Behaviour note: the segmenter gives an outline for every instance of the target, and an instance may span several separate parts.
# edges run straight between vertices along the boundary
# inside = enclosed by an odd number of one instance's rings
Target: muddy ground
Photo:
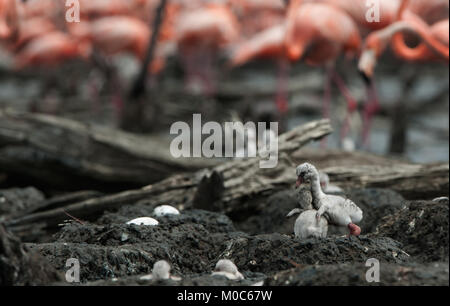
[[[156,226],[126,225],[126,221],[142,216],[153,216],[153,206],[143,201],[126,205],[115,211],[106,212],[96,220],[90,222],[70,219],[59,227],[53,235],[41,243],[29,242],[20,243],[11,233],[2,233],[2,248],[7,251],[0,261],[1,271],[16,264],[28,274],[16,280],[13,272],[2,276],[2,283],[19,284],[65,285],[64,276],[67,258],[77,258],[80,263],[80,279],[82,285],[250,285],[262,282],[267,285],[449,285],[449,272],[448,201],[407,201],[393,191],[382,189],[360,189],[343,192],[363,208],[364,218],[361,223],[362,235],[349,239],[341,229],[331,229],[328,238],[299,240],[293,236],[293,220],[285,219],[286,213],[297,205],[292,190],[284,190],[274,194],[261,203],[260,214],[250,216],[235,222],[222,213],[195,209],[182,210],[180,215],[156,217],[160,224]],[[41,197],[35,188],[0,190],[3,202],[16,202],[25,208]],[[232,259],[246,279],[238,281],[210,275],[217,261],[223,258]],[[182,280],[148,280],[139,278],[151,272],[153,263],[161,259],[167,260],[172,266],[172,274]],[[365,276],[368,268],[364,265],[369,257],[380,261],[380,283],[367,283]],[[46,266],[45,272],[27,269],[37,262],[42,266]]]

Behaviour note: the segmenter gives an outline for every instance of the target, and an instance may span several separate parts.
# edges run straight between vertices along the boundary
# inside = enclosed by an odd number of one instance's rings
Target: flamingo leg
[[[93,108],[95,113],[98,113],[101,108],[101,106],[100,87],[97,81],[98,81],[98,77],[95,77],[97,76],[91,74],[88,78],[89,78],[87,83],[89,96],[91,101],[92,101]]]
[[[277,85],[275,101],[280,123],[280,128],[285,131],[285,117],[288,110],[288,103],[287,92],[288,84],[289,64],[285,58],[279,58],[277,64],[278,71],[277,80]]]
[[[123,115],[124,103],[122,98],[122,94],[121,83],[118,75],[117,68],[114,67],[108,59],[103,56],[95,49],[92,55],[92,59],[94,63],[103,74],[107,84],[108,90],[112,92],[111,102],[113,106],[115,112],[116,118],[121,119]],[[91,93],[95,102],[94,104],[94,108],[99,109],[101,105],[101,103],[99,91],[94,78],[91,82]]]
[[[327,119],[331,118],[330,117],[330,111],[331,95],[331,91],[332,77],[334,68],[328,67],[326,70],[326,74],[324,88],[323,107],[322,112],[323,110],[323,117]],[[321,141],[321,147],[326,147],[327,142],[327,138],[323,138]]]
[[[94,112],[96,113],[99,111],[100,107],[100,105],[99,100],[100,100],[99,96],[100,96],[98,87],[97,86],[92,80],[88,85],[88,89],[91,102],[92,100],[93,102]]]
[[[185,89],[189,90],[191,86],[195,83],[195,80],[197,76],[197,72],[194,53],[192,52],[191,48],[185,46],[182,50],[182,58],[185,77],[184,75],[184,83]]]
[[[288,62],[284,59],[279,59],[278,62],[278,74],[277,83],[276,104],[277,110],[278,110],[280,114],[285,114],[287,112],[288,108],[287,89],[288,71],[289,67],[288,66]]]
[[[334,70],[333,71],[332,77],[334,82],[345,99],[347,103],[347,109],[346,118],[345,116],[343,127],[342,126],[340,137],[341,141],[346,137],[349,131],[350,124],[350,120],[351,116],[355,110],[356,110],[358,105],[356,100],[353,96],[340,75]]]
[[[112,97],[111,101],[115,111],[116,116],[118,119],[122,118],[123,111],[124,105],[121,89],[120,82],[117,75],[115,71],[112,73],[114,73],[112,81],[113,90]]]
[[[216,74],[214,68],[214,50],[206,46],[204,53],[203,61],[199,57],[199,67],[203,67],[202,70],[202,76],[204,87],[204,94],[209,97],[213,96],[216,91]]]
[[[373,117],[378,111],[380,107],[373,80],[366,86],[367,96],[367,101],[364,108],[363,113],[363,130],[362,139],[364,147],[369,148],[370,142],[370,131]]]

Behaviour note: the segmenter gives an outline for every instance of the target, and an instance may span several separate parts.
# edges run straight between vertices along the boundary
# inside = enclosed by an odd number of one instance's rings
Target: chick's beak
[[[303,178],[300,176],[298,176],[296,183],[296,188],[298,188],[303,182]]]

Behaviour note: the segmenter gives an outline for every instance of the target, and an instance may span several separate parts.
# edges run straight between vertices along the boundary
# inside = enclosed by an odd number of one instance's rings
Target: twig
[[[65,214],[71,218],[75,221],[83,225],[85,225],[85,223],[79,219],[73,216],[67,212],[63,209],[62,210],[64,213]]]
[[[298,268],[303,266],[286,257],[283,258],[283,259],[291,264],[295,267]]]

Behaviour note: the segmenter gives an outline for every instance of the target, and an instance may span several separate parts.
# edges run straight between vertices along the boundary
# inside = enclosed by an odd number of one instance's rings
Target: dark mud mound
[[[48,264],[44,258],[27,248],[15,237],[4,228],[0,223],[0,286],[21,285],[42,285],[62,280],[60,276],[55,269]]]
[[[55,235],[56,242],[79,243],[83,243],[95,245],[110,246],[115,246],[127,244],[152,243],[157,243],[176,244],[177,241],[186,243],[193,239],[200,239],[207,236],[212,237],[213,233],[209,232],[203,225],[192,223],[161,223],[155,226],[142,226],[131,224],[119,224],[101,225],[72,223],[63,227],[59,233]],[[230,235],[237,234],[244,234],[242,233],[230,232]]]
[[[363,236],[353,239],[337,237],[331,237],[318,239],[314,238],[303,240],[296,239],[291,236],[281,235],[276,233],[249,237],[241,237],[228,241],[226,250],[224,256],[231,259],[240,269],[268,274],[287,269],[296,264],[329,264],[347,262],[364,262],[370,258],[375,258],[384,262],[401,263],[409,260],[408,255],[403,252],[399,247],[399,243],[389,238],[370,238]]]
[[[355,202],[363,211],[363,220],[358,224],[361,228],[363,234],[373,232],[380,223],[383,217],[394,213],[402,208],[405,204],[405,199],[397,192],[387,189],[381,189],[370,188],[366,189],[357,189],[351,190],[345,193],[346,197]]]
[[[421,262],[445,261],[449,262],[449,206],[448,202],[419,201],[413,201],[403,209],[395,213],[384,218],[383,223],[377,228],[376,235],[390,237],[402,243],[404,250]]]
[[[29,245],[48,258],[55,268],[59,270],[64,270],[65,263],[68,258],[77,258],[80,263],[80,276],[82,280],[94,280],[146,273],[150,272],[154,262],[163,258],[171,263],[173,271],[183,274],[188,273],[200,273],[212,270],[221,253],[221,241],[231,239],[234,234],[212,234],[202,224],[188,223],[183,223],[179,220],[175,222],[161,223],[156,226],[142,226],[121,224],[99,225],[88,224],[84,225],[74,223],[66,226],[55,236],[56,243],[34,244]]]
[[[433,263],[423,264],[413,263],[405,265],[399,265],[388,263],[380,263],[380,282],[368,282],[366,279],[366,274],[369,268],[362,263],[342,263],[340,264],[318,266],[305,266],[281,272],[269,278],[265,281],[265,285],[272,285],[309,286],[314,285],[325,286],[329,285],[346,286],[389,285],[397,285],[401,286],[410,285],[433,285],[448,286],[449,282],[449,267],[448,263]]]
[[[170,258],[170,248],[159,248],[155,249],[154,244],[127,245],[123,245],[116,247],[96,245],[80,243],[46,243],[29,246],[39,251],[58,271],[66,271],[65,263],[70,257],[79,260],[80,266],[80,282],[104,279],[110,279],[116,277],[122,277],[130,275],[145,274],[150,273],[153,263],[162,258]],[[176,262],[177,258],[173,258],[172,261]]]
[[[13,214],[18,212],[23,211],[32,207],[45,199],[43,194],[39,191],[33,187],[29,187],[25,188],[16,188],[6,189],[0,190],[0,216],[3,215]]]
[[[171,226],[176,226],[190,223],[203,225],[202,226],[210,232],[231,232],[235,231],[232,221],[228,217],[223,214],[202,210],[192,209],[183,211],[178,215],[168,215],[161,217],[157,217],[153,215],[154,206],[142,205],[137,205],[133,206],[128,206],[121,208],[117,213],[106,213],[96,222],[100,224],[124,223],[138,217],[147,216],[155,218],[162,224],[167,224]]]
[[[271,233],[292,234],[296,218],[298,215],[286,218],[287,213],[299,206],[297,200],[296,191],[294,189],[277,192],[265,200],[261,200],[260,209],[243,222],[236,222],[236,227],[240,230],[252,234]],[[355,189],[346,191],[342,195],[354,201],[363,211],[364,217],[360,224],[363,234],[373,232],[382,218],[400,209],[405,203],[404,197],[394,191],[386,189]],[[344,235],[349,233],[346,228],[338,228],[333,226],[329,226],[329,236],[336,235]]]
[[[43,254],[56,269],[64,271],[67,258],[77,258],[80,263],[80,276],[82,282],[125,277],[150,273],[155,261],[165,259],[172,265],[172,273],[184,277],[193,274],[200,276],[210,274],[219,258],[227,258],[233,260],[243,274],[254,273],[262,273],[266,275],[291,268],[296,264],[330,264],[338,262],[363,262],[372,256],[383,262],[396,262],[401,263],[409,259],[400,248],[397,242],[389,238],[368,238],[363,236],[359,238],[335,238],[299,240],[293,237],[276,233],[263,235],[252,236],[242,232],[232,231],[232,225],[224,215],[197,210],[192,210],[177,216],[168,216],[160,219],[160,224],[156,226],[142,226],[113,223],[105,225],[71,223],[63,227],[55,237],[56,243],[31,244],[29,246]],[[217,226],[217,219],[224,223],[223,227]],[[197,223],[199,217],[202,221]]]
[[[26,243],[28,249],[43,255],[52,268],[62,274],[67,270],[66,263],[69,258],[78,258],[80,265],[80,280],[83,285],[251,285],[264,280],[266,284],[286,285],[291,284],[337,285],[366,284],[365,273],[369,269],[363,265],[370,258],[379,259],[382,271],[381,282],[385,284],[441,284],[444,280],[441,263],[448,262],[448,204],[433,202],[405,202],[401,196],[388,190],[370,189],[359,189],[345,192],[346,196],[355,201],[364,211],[364,217],[361,227],[373,232],[349,239],[333,234],[326,238],[297,239],[291,234],[287,235],[278,232],[292,232],[295,217],[287,221],[284,215],[297,205],[295,190],[280,191],[262,201],[256,214],[244,216],[235,224],[223,213],[194,209],[181,210],[181,215],[153,216],[154,204],[144,201],[124,206],[114,211],[106,212],[93,223],[78,220],[67,223],[54,234],[50,243]],[[216,264],[222,258],[231,259],[246,279],[241,281],[233,281],[220,276],[210,276]],[[150,273],[155,262],[162,259],[168,261],[172,267],[171,274],[181,277],[181,281],[167,280],[147,280],[140,277]],[[155,217],[160,223],[156,226],[127,225],[126,221],[143,216]],[[14,267],[29,267],[29,263],[16,259]],[[54,279],[43,280],[39,275],[35,281],[42,283],[55,283]],[[377,233],[371,230],[379,224]],[[13,283],[28,283],[14,279]],[[11,271],[6,268],[1,271]],[[249,232],[239,231],[245,229]]]
[[[260,208],[245,220],[241,222],[236,222],[236,227],[240,230],[253,235],[258,234],[278,233],[285,234],[292,234],[296,217],[292,217],[288,219],[286,216],[292,209],[298,207],[296,193],[294,189],[291,190],[284,190],[276,193],[261,201]]]

